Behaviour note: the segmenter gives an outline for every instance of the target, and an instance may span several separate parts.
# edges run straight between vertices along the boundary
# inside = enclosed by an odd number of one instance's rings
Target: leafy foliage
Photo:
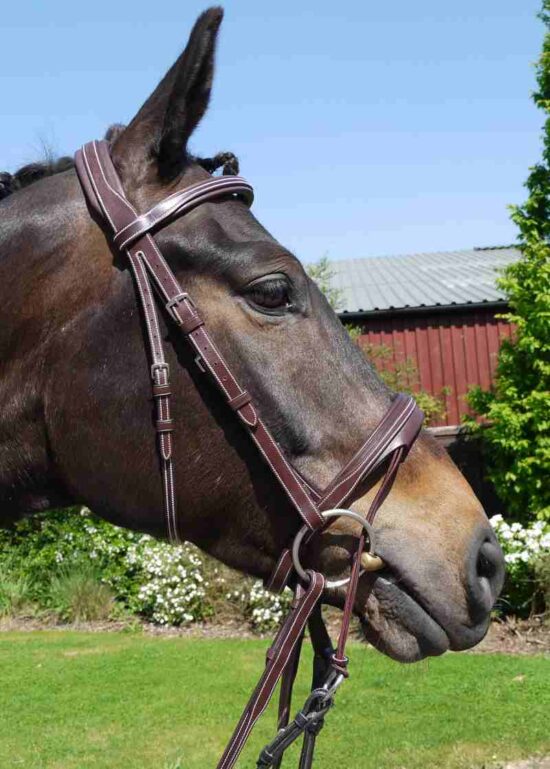
[[[414,360],[409,357],[400,363],[394,363],[391,368],[378,368],[378,372],[383,381],[393,390],[411,394],[425,414],[425,420],[426,426],[445,417],[445,404],[444,397],[449,392],[448,388],[443,388],[437,396],[422,390],[420,386],[418,369]],[[394,356],[391,348],[385,345],[362,344],[358,339],[359,344],[371,360],[383,362],[389,360]]]
[[[10,568],[5,568],[6,563],[4,567],[0,569],[0,617],[11,616],[16,616],[26,611],[32,603],[30,596],[31,591],[29,578],[16,569]]]
[[[547,28],[542,53],[537,65],[538,90],[533,95],[535,103],[545,114],[542,161],[530,170],[526,185],[529,195],[523,206],[512,206],[512,219],[519,228],[521,257],[518,262],[508,267],[499,282],[508,299],[510,311],[504,318],[515,325],[515,339],[503,343],[499,354],[496,382],[493,390],[487,392],[475,387],[469,395],[469,403],[475,411],[490,423],[482,432],[487,448],[490,476],[500,496],[507,504],[512,515],[524,521],[535,515],[543,519],[550,519],[550,350],[550,0],[543,0],[543,9],[540,16]],[[469,420],[471,430],[482,430]]]
[[[42,606],[48,606],[51,577],[80,568],[85,564],[92,565],[105,583],[111,585],[117,596],[125,601],[137,592],[134,573],[125,565],[125,556],[129,548],[137,538],[136,534],[114,526],[92,515],[87,508],[72,508],[68,509],[53,510],[23,519],[9,529],[0,530],[0,565],[4,571],[24,575],[29,584],[29,597]]]
[[[327,255],[323,255],[317,262],[307,265],[307,272],[310,278],[312,278],[326,298],[333,309],[337,312],[341,307],[343,298],[341,290],[333,287],[331,281],[334,275],[333,268]]]
[[[544,606],[544,610],[546,621],[550,622],[550,546],[545,552],[540,553],[533,562],[534,578],[537,592]]]
[[[102,583],[97,570],[86,564],[79,566],[61,570],[59,574],[54,574],[51,580],[49,595],[51,605],[61,619],[75,623],[108,619],[113,611],[114,599],[111,589],[106,585]]]
[[[540,610],[550,610],[550,526],[542,521],[536,521],[526,527],[518,522],[509,523],[503,519],[502,515],[496,515],[489,519],[503,550],[506,566],[506,581],[503,593],[499,599],[498,605],[503,613],[527,616]]]
[[[206,620],[214,615],[219,619],[246,622],[255,630],[261,631],[273,628],[281,618],[287,599],[267,592],[258,583],[220,565],[189,543],[177,547],[115,526],[94,516],[87,508],[48,511],[20,521],[8,530],[0,530],[0,616],[6,616],[46,612],[70,622],[136,615],[160,625],[177,625]]]
[[[427,425],[439,420],[445,416],[445,408],[444,397],[446,393],[445,387],[439,395],[435,396],[421,389],[419,383],[418,367],[413,359],[408,358],[403,363],[394,365],[390,368],[383,368],[378,365],[378,372],[383,381],[392,389],[412,394],[425,415]],[[317,262],[307,266],[307,271],[309,275],[317,284],[326,297],[333,309],[337,312],[341,308],[343,299],[341,290],[333,287],[332,280],[334,273],[332,266],[326,254]],[[358,344],[368,357],[375,361],[384,362],[392,357],[392,349],[384,345],[369,345],[362,342],[361,337],[363,330],[359,324],[344,324],[352,340]]]

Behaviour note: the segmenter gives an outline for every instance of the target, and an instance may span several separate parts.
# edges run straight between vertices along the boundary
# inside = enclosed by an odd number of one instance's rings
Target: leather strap
[[[154,282],[169,313],[179,326],[194,351],[201,370],[206,370],[226,401],[231,405],[246,428],[289,499],[310,530],[322,527],[324,522],[313,501],[294,470],[261,420],[255,407],[248,398],[245,388],[240,385],[210,337],[196,307],[187,293],[183,291],[161,254],[150,234],[141,231],[140,236],[129,245],[126,252],[134,271],[139,273],[138,287],[149,336],[149,345],[154,364],[160,361],[159,355],[162,350],[155,303],[150,298],[151,292],[143,291],[143,265]],[[138,219],[136,212],[124,196],[121,183],[111,161],[107,142],[90,142],[76,154],[76,168],[92,206],[110,225],[113,233],[119,232]],[[203,192],[211,200],[216,184],[224,195],[228,194],[227,177],[214,178]],[[176,517],[173,494],[174,509],[171,513],[172,523],[168,530],[173,539]],[[195,194],[194,205],[201,201]]]
[[[341,507],[351,495],[363,479],[373,474],[390,456],[399,452],[398,464],[405,459],[410,448],[419,434],[423,420],[423,414],[411,396],[399,393],[395,397],[390,407],[379,424],[348,463],[325,489],[315,491],[317,508],[321,511]],[[293,569],[290,548],[285,548],[281,554],[275,568],[266,584],[266,589],[276,593],[281,592],[287,584]],[[369,513],[371,523],[380,505],[374,506],[374,501]],[[393,484],[394,474],[388,488]],[[305,546],[311,537],[305,539]]]
[[[114,235],[113,242],[121,250],[126,249],[142,235],[156,228],[172,219],[183,215],[198,205],[211,200],[218,200],[223,195],[237,195],[250,207],[254,199],[253,188],[245,180],[237,176],[226,176],[213,178],[193,185],[183,190],[178,191],[158,203],[146,213],[136,217],[133,221],[123,227]]]
[[[357,590],[361,564],[361,557],[365,544],[365,532],[362,528],[353,559],[350,578],[343,610],[341,626],[336,652],[333,656],[333,662],[342,667],[346,667],[345,649]],[[405,451],[404,447],[400,447],[394,451],[383,480],[367,513],[367,521],[371,524],[392,486],[399,466],[403,458]]]
[[[173,463],[173,446],[171,430],[162,429],[162,425],[171,422],[170,370],[165,358],[154,296],[142,255],[137,249],[129,249],[127,254],[144,316],[150,359],[152,388],[156,412],[155,417],[161,470],[163,503],[168,539],[175,543],[180,542],[177,520]],[[99,158],[104,157],[107,146],[105,142],[92,142],[76,153],[75,162],[78,175],[89,203],[103,220],[108,221],[112,228],[125,217],[131,220],[137,213],[126,199],[118,176],[111,161],[102,165]],[[165,394],[160,394],[161,388]]]
[[[77,152],[75,161],[77,173],[89,204],[100,219],[108,224],[114,243],[127,254],[144,317],[151,365],[152,392],[163,482],[163,493],[167,532],[172,541],[179,541],[174,486],[170,372],[164,353],[153,286],[194,352],[196,365],[207,374],[246,429],[292,504],[309,530],[309,538],[325,526],[321,511],[341,506],[354,492],[362,481],[388,461],[388,469],[366,517],[372,521],[392,486],[398,468],[419,433],[423,416],[411,396],[397,395],[383,419],[354,456],[325,489],[321,490],[301,476],[285,457],[262,420],[247,390],[239,383],[211,338],[196,306],[180,285],[157,247],[151,232],[202,203],[232,197],[251,205],[253,198],[252,186],[239,177],[216,177],[176,192],[140,216],[127,199],[111,159],[107,142],[91,142]],[[288,720],[293,681],[296,674],[305,625],[311,616],[312,638],[319,633],[320,611],[316,610],[324,588],[324,578],[318,572],[308,572],[309,581],[306,586],[296,584],[294,604],[268,652],[265,670],[218,765],[218,769],[232,768],[254,724],[268,704],[279,678],[284,673],[278,723],[283,726]],[[347,663],[344,653],[359,577],[364,538],[361,533],[354,556],[337,650],[330,653],[330,665],[345,676]],[[269,582],[271,589],[281,589],[291,576],[292,564],[289,551],[284,550]],[[309,742],[304,742],[303,766],[310,766],[314,741],[310,734]],[[319,654],[316,648],[316,659],[319,667]]]
[[[402,459],[404,459],[419,433],[423,420],[423,414],[411,396],[399,393],[395,397],[386,413],[378,425],[351,460],[321,493],[319,507],[323,510],[340,507],[351,495],[362,480],[376,471],[386,460],[391,455],[399,449],[403,449]]]
[[[232,769],[255,723],[268,705],[276,685],[296,646],[301,638],[308,619],[319,600],[324,588],[324,578],[318,572],[309,572],[310,581],[307,587],[298,591],[296,598],[275,639],[266,656],[266,667],[217,766],[217,769]]]

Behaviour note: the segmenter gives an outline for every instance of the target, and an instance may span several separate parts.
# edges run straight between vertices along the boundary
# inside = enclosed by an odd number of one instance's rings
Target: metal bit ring
[[[337,508],[321,512],[322,517],[327,520],[334,518],[342,517],[351,518],[361,525],[366,534],[366,543],[365,552],[371,555],[375,555],[375,539],[373,527],[360,514],[350,510]],[[305,536],[312,531],[308,527],[304,525],[295,536],[292,547],[292,557],[294,568],[301,579],[306,582],[310,580],[300,561],[299,553],[302,542]],[[331,588],[340,587],[346,585],[350,580],[350,576],[339,580],[326,580],[326,587]],[[363,569],[360,573],[364,573]]]

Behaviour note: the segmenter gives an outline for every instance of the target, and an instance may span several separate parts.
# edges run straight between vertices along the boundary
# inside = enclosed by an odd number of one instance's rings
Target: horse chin
[[[419,602],[394,581],[389,573],[379,572],[360,613],[361,624],[366,640],[378,650],[397,661],[405,663],[418,661],[427,657],[441,655],[450,648],[451,644],[446,632]]]

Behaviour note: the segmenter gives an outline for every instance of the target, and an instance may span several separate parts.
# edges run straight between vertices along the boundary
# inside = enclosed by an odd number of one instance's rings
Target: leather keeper
[[[228,404],[232,410],[237,411],[247,404],[251,402],[251,396],[246,390],[228,401]]]
[[[182,330],[184,334],[188,335],[199,327],[204,325],[204,321],[197,315],[192,315],[182,320],[182,322],[178,324]]]
[[[153,384],[152,389],[152,393],[154,398],[160,397],[167,396],[171,395],[171,389],[170,385],[165,385]]]
[[[167,433],[173,431],[173,419],[167,420],[157,420],[155,423],[156,429],[158,433]]]

